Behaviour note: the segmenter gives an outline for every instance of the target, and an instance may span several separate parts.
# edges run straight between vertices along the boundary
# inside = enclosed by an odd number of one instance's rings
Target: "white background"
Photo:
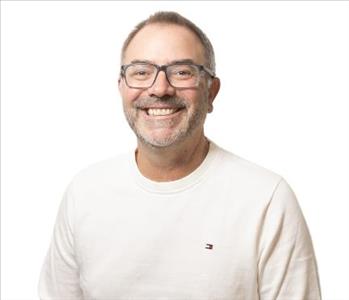
[[[349,299],[349,108],[349,2],[258,2],[139,2],[65,1],[1,2],[1,77],[2,190],[1,234],[2,238],[2,300],[37,299],[37,286],[40,269],[49,244],[58,206],[66,186],[77,172],[88,165],[134,147],[135,139],[123,116],[121,102],[117,89],[120,44],[135,24],[157,10],[176,10],[193,21],[207,33],[215,48],[217,60],[217,73],[222,82],[221,91],[216,100],[214,111],[207,120],[206,133],[215,142],[236,154],[281,174],[290,184],[296,193],[311,232],[318,262],[324,300],[338,300]]]

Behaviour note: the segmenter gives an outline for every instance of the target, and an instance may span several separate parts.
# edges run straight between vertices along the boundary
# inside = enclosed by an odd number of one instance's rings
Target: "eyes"
[[[123,76],[128,87],[133,88],[145,89],[151,87],[154,83],[160,71],[165,72],[167,80],[173,87],[180,88],[193,88],[199,85],[202,75],[205,72],[213,78],[215,77],[214,72],[203,65],[199,65],[194,63],[181,63],[166,65],[162,65],[162,66],[149,63],[132,63],[130,64],[121,66],[121,75]]]
[[[169,75],[172,76],[176,77],[178,79],[188,79],[196,75],[196,71],[188,66],[181,66],[183,67],[178,67],[173,69]]]
[[[131,74],[130,72],[129,75],[130,77],[136,80],[146,80],[152,76],[153,71],[151,70],[142,70],[134,69],[136,70],[132,70]]]
[[[196,66],[188,65],[169,65],[165,69],[167,76],[172,79],[179,80],[184,80],[189,79],[198,75],[199,71]],[[135,80],[147,80],[156,76],[158,72],[158,68],[152,65],[138,64],[140,65],[134,64],[136,65],[130,66],[127,70],[127,76]]]

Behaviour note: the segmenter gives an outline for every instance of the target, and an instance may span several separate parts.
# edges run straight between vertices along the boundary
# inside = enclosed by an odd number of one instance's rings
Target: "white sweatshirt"
[[[211,142],[209,153],[203,162],[194,172],[179,180],[168,182],[154,182],[142,176],[137,167],[133,152],[93,165],[78,174],[67,189],[58,214],[51,244],[41,274],[39,285],[40,299],[73,300],[79,299],[108,300],[261,300],[316,300],[321,298],[315,258],[308,230],[294,194],[286,182],[279,176],[226,151]]]

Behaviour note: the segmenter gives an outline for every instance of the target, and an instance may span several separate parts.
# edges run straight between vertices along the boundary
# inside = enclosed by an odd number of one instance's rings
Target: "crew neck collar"
[[[136,149],[130,153],[130,162],[131,166],[132,174],[137,184],[143,189],[151,193],[168,194],[181,192],[188,189],[202,181],[205,176],[206,172],[212,167],[213,161],[217,158],[219,150],[218,146],[214,143],[208,139],[209,143],[209,149],[207,154],[205,158],[197,168],[189,174],[179,179],[171,181],[167,181],[163,182],[154,181],[144,176],[139,170],[136,161],[135,155]]]

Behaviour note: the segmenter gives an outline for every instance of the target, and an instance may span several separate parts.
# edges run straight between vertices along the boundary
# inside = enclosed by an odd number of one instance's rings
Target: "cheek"
[[[142,93],[142,90],[132,89],[122,86],[120,89],[120,93],[124,103],[129,106],[130,105],[132,105],[134,101],[135,101],[139,98]]]
[[[182,94],[183,95],[178,94],[178,97],[186,99],[189,107],[197,109],[197,107],[202,105],[204,101],[207,101],[207,96],[204,91],[205,90],[189,90]]]
[[[176,94],[175,96],[181,99],[184,99],[190,106],[192,102],[193,103],[197,102],[201,95],[200,90],[192,89],[186,89],[182,90],[177,90]]]

